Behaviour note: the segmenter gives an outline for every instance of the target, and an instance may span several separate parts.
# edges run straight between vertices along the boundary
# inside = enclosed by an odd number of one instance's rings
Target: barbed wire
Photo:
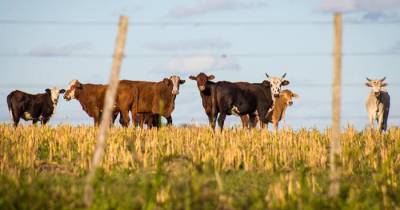
[[[269,21],[134,21],[129,23],[130,26],[197,26],[249,26],[272,25],[331,25],[333,21],[329,20],[307,20],[303,21],[289,20],[271,20]],[[115,21],[87,20],[32,20],[4,19],[0,19],[0,24],[7,25],[94,25],[111,25],[115,26],[119,23]],[[346,25],[386,25],[399,24],[400,20],[371,21],[359,20],[345,20],[343,23]]]
[[[189,53],[157,54],[153,53],[145,54],[125,54],[124,57],[128,59],[133,58],[159,58],[180,57],[184,57],[197,56],[205,54],[212,56],[224,58],[232,57],[253,58],[276,57],[316,57],[333,56],[333,53],[325,52],[300,52],[266,53],[248,53],[214,54],[204,53],[198,52],[200,53]],[[44,54],[22,53],[14,53],[0,52],[0,57],[25,57],[48,58],[83,58],[96,59],[113,58],[113,55],[109,54],[56,54],[58,53],[50,54],[52,53]],[[400,52],[344,52],[341,56],[348,57],[355,57],[378,56],[399,56]]]

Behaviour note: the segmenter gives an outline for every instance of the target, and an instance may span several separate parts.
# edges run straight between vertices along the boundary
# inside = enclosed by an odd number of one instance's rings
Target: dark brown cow
[[[14,125],[17,126],[21,118],[27,121],[32,120],[34,125],[39,121],[43,124],[47,123],[55,112],[56,107],[58,103],[59,94],[66,91],[55,87],[50,89],[46,89],[44,93],[34,95],[17,90],[13,91],[7,96],[7,100],[8,108],[10,112]]]
[[[278,128],[279,121],[280,121],[285,118],[284,117],[286,112],[287,107],[292,105],[293,103],[293,98],[298,98],[299,96],[295,93],[289,90],[282,90],[278,97],[275,98],[275,102],[273,107],[272,109],[267,115],[268,122],[273,124],[274,125],[274,129],[277,130]],[[259,123],[261,129],[265,128],[266,126],[268,129],[268,124],[266,124],[259,120],[259,117],[257,113],[256,123]],[[248,116],[242,116],[242,120],[249,121],[249,120]]]
[[[164,116],[167,120],[168,124],[172,125],[172,119],[171,114],[174,109],[175,99],[176,95],[179,94],[179,85],[184,83],[185,81],[180,79],[178,76],[171,76],[170,78],[166,78],[160,82],[140,81],[121,80],[119,84],[117,101],[118,107],[121,113],[121,118],[120,122],[125,125],[129,125],[129,111],[131,111],[132,116],[132,120],[135,126],[140,125],[141,128],[145,123],[150,127],[155,126],[159,126],[159,117]]]
[[[215,128],[215,124],[216,112],[213,117],[212,110],[212,106],[211,89],[214,88],[216,83],[212,81],[215,77],[214,75],[209,75],[209,76],[202,72],[195,76],[190,76],[189,79],[196,81],[200,94],[202,100],[202,104],[208,118],[210,126],[214,129]],[[249,128],[249,116],[247,115],[244,115],[240,116],[243,128]],[[243,82],[236,82],[234,83],[244,87],[249,85],[251,83]]]
[[[63,98],[69,101],[72,99],[78,100],[82,107],[85,112],[91,117],[92,117],[96,126],[100,124],[101,117],[104,105],[104,99],[106,92],[108,86],[100,84],[83,84],[76,80],[72,80],[69,85]],[[113,122],[118,114],[118,108],[114,105],[114,110]]]

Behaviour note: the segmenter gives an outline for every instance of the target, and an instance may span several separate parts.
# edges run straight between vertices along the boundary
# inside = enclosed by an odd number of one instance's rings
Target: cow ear
[[[209,75],[208,78],[208,80],[212,80],[216,78],[215,77],[214,75]]]
[[[168,85],[171,80],[167,78],[164,78],[163,81],[164,84]]]
[[[51,90],[47,88],[46,90],[45,88],[45,92],[50,95],[51,95]]]
[[[194,76],[189,76],[189,79],[194,80],[198,79]]]
[[[62,89],[58,92],[61,93],[65,93],[65,89]]]
[[[365,85],[369,87],[373,87],[372,86],[369,82],[366,82]]]
[[[181,80],[180,79],[179,84],[184,84],[185,82],[185,80]]]
[[[285,81],[282,81],[281,85],[284,86],[289,85],[289,81],[287,80],[283,80]]]
[[[271,87],[270,82],[268,80],[264,80],[262,83],[263,85],[267,87]]]

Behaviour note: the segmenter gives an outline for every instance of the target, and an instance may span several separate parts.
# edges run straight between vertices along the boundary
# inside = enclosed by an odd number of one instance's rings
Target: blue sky
[[[196,84],[186,78],[201,71],[215,75],[217,80],[260,82],[265,79],[265,73],[272,75],[281,75],[286,72],[291,83],[288,88],[302,96],[287,112],[286,125],[296,128],[305,127],[326,128],[330,123],[331,108],[332,52],[333,41],[331,20],[333,11],[344,11],[343,76],[342,125],[349,123],[361,129],[368,123],[364,103],[369,90],[364,84],[366,77],[376,78],[387,77],[389,94],[393,97],[388,126],[400,126],[400,81],[400,2],[396,0],[326,0],[322,1],[308,0],[299,1],[279,0],[228,0],[112,1],[76,0],[52,1],[48,0],[26,1],[8,1],[0,0],[0,64],[2,75],[0,79],[0,122],[10,122],[6,101],[7,94],[14,89],[35,93],[43,92],[45,88],[55,86],[66,87],[70,80],[77,79],[84,83],[107,83],[110,71],[119,15],[128,15],[130,23],[125,51],[127,56],[122,65],[121,78],[135,80],[148,80],[157,81],[176,73],[188,81],[181,88],[173,115],[175,124],[190,123],[207,123]],[[61,100],[51,124],[65,123],[92,124],[91,120],[81,108],[78,102]],[[232,126],[238,123],[237,117],[228,117],[227,123]],[[43,23],[43,21],[54,21],[54,23]]]

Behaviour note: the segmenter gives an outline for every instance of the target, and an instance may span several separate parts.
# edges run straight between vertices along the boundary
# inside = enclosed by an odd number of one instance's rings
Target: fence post
[[[87,206],[89,206],[92,204],[93,196],[93,192],[92,183],[95,176],[96,170],[100,163],[102,159],[104,151],[105,143],[106,139],[107,131],[110,126],[112,115],[115,98],[119,81],[119,76],[121,64],[126,37],[128,22],[128,16],[121,16],[119,23],[119,29],[116,44],[110,78],[104,101],[104,106],[100,125],[97,137],[97,141],[95,150],[90,167],[86,180],[84,191],[84,201]]]
[[[337,165],[338,160],[339,161],[341,149],[340,142],[340,136],[341,102],[341,75],[342,53],[342,14],[337,11],[334,15],[334,50],[333,55],[334,59],[333,66],[333,77],[332,110],[332,130],[330,148],[330,168],[331,172],[330,177],[331,181],[329,190],[329,194],[331,197],[335,197],[339,194],[340,188],[340,184],[339,180],[340,176],[340,171]]]

